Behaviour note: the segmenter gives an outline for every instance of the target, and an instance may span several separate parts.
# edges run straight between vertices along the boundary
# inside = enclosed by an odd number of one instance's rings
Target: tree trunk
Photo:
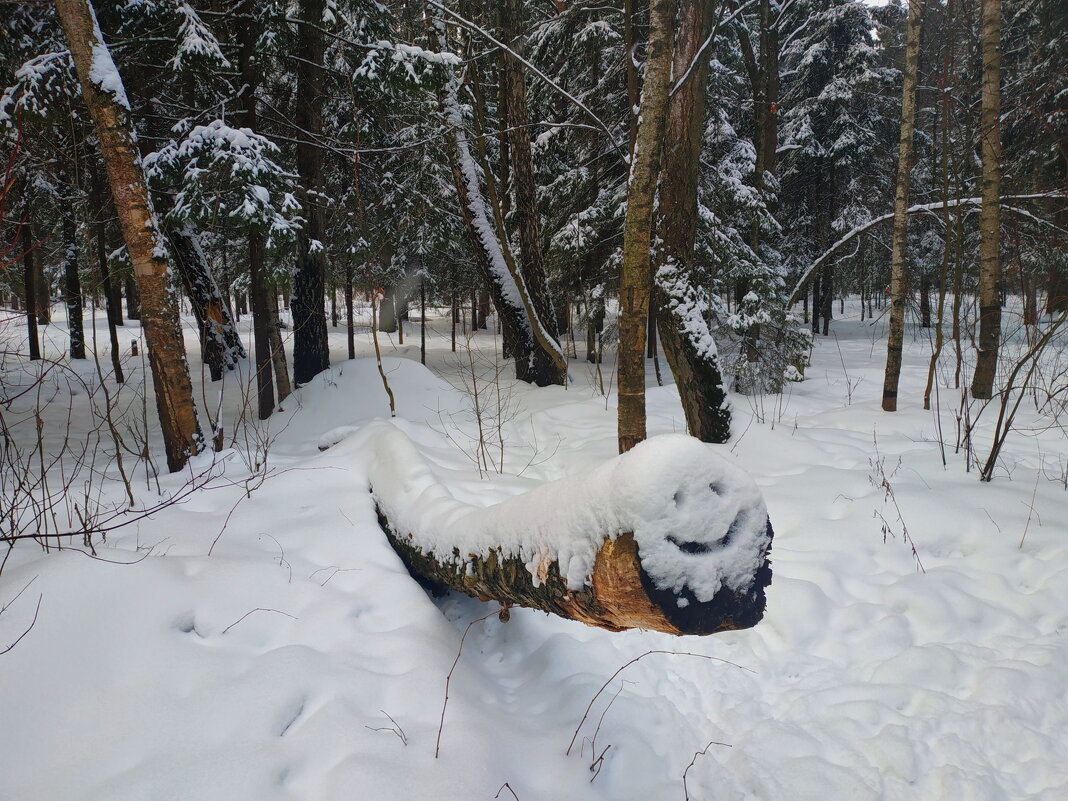
[[[356,358],[355,347],[354,302],[354,282],[353,267],[349,259],[346,264],[345,285],[346,329],[346,336],[348,352],[348,358],[351,360]]]
[[[188,225],[168,231],[177,270],[190,301],[198,325],[205,361],[209,367],[212,381],[220,380],[224,370],[233,370],[239,360],[245,358],[246,354],[240,337],[225,305],[195,231]]]
[[[553,377],[534,371],[531,356],[538,348],[547,352],[553,361],[562,363],[562,369],[566,374],[566,362],[557,342],[547,332],[537,317],[531,297],[524,283],[507,242],[500,204],[490,169],[480,170],[486,181],[486,194],[482,191],[480,172],[471,149],[472,141],[466,133],[459,96],[459,77],[453,74],[439,96],[441,108],[453,139],[452,170],[466,232],[476,255],[477,263],[494,301],[504,334],[505,347],[511,357],[515,357],[517,378],[535,384]],[[481,157],[485,147],[483,138],[477,129],[473,142]],[[475,77],[471,86],[476,93],[476,112],[479,105],[478,81]]]
[[[298,0],[299,19],[297,45],[295,126],[306,134],[296,144],[296,167],[305,193],[303,197],[305,224],[298,236],[298,252],[292,304],[294,339],[294,380],[297,386],[308,383],[313,377],[330,366],[325,308],[325,290],[324,211],[321,200],[316,193],[322,190],[322,152],[317,140],[322,132],[324,36],[322,30],[325,0]]]
[[[910,0],[906,36],[905,70],[903,78],[902,111],[899,133],[899,149],[896,180],[891,265],[891,304],[882,405],[884,411],[896,411],[902,358],[907,278],[907,233],[909,180],[912,162],[916,112],[916,90],[918,74],[920,37],[922,24],[923,0]]]
[[[140,292],[144,330],[169,469],[174,472],[183,468],[189,457],[199,452],[203,446],[186,359],[175,296],[168,280],[168,266],[157,220],[154,216],[128,113],[128,103],[117,72],[103,41],[92,9],[86,0],[55,0],[89,111],[93,119],[112,190],[112,196]]]
[[[620,453],[624,453],[646,438],[645,383],[645,331],[652,285],[651,260],[653,225],[653,208],[660,171],[668,105],[673,51],[675,0],[651,0],[649,37],[637,135],[628,189],[620,283],[620,315],[618,355],[618,445]]]
[[[490,306],[490,297],[489,292],[483,290],[478,293],[479,317],[479,326],[480,330],[485,330],[488,326],[488,320],[491,311]]]
[[[64,216],[63,229],[65,249],[64,258],[64,298],[67,314],[71,359],[86,359],[83,320],[83,302],[79,275],[78,258],[77,224],[72,214],[68,213]]]
[[[140,292],[138,287],[137,278],[132,274],[126,276],[124,280],[124,288],[126,300],[126,317],[132,320],[141,320],[141,309]]]
[[[111,361],[116,382],[120,384],[124,383],[124,375],[121,364],[121,351],[117,331],[116,319],[121,320],[121,297],[117,291],[118,287],[110,278],[107,256],[106,223],[104,213],[104,206],[102,202],[98,208],[99,219],[95,225],[95,239],[97,260],[101,275],[105,299],[111,354]],[[93,184],[97,187],[96,198],[98,202],[103,196],[103,192],[100,184]]]
[[[520,249],[519,272],[529,298],[531,308],[527,312],[536,326],[538,322],[546,337],[556,340],[559,334],[541,254],[540,225],[532,163],[529,120],[523,64],[507,52],[501,63],[502,90],[507,95],[505,124],[508,135],[514,195],[514,218],[517,223]],[[533,382],[540,386],[566,383],[567,369],[566,360],[555,358],[556,354],[544,347],[534,349]],[[497,4],[503,39],[513,50],[520,51],[519,38],[523,5],[522,0],[498,0]]]
[[[693,282],[697,216],[697,194],[698,168],[704,124],[708,59],[701,58],[684,84],[670,98],[656,236],[664,243],[658,251],[653,301],[663,350],[675,379],[690,435],[707,442],[726,442],[730,435],[730,413],[711,331],[702,315],[697,288]],[[680,5],[674,56],[674,74],[683,75],[711,30],[714,4],[685,0]]]
[[[23,251],[24,281],[24,311],[27,327],[29,360],[40,360],[41,354],[38,326],[37,305],[37,268],[35,264],[35,244],[31,227],[28,219],[21,225],[21,244]]]
[[[999,351],[1001,318],[1000,286],[1001,280],[1000,241],[1000,184],[1001,180],[1000,91],[1001,54],[1000,50],[1001,0],[981,0],[982,32],[981,44],[983,69],[981,119],[981,201],[980,214],[979,333],[977,344],[978,351],[971,389],[973,397],[980,399],[992,399]]]
[[[270,308],[277,302],[268,295],[268,281],[266,277],[265,247],[262,235],[254,231],[248,235],[248,252],[250,268],[250,278],[249,293],[251,297],[253,320],[253,335],[257,389],[257,409],[259,419],[264,420],[270,417],[274,410],[275,403],[271,327],[273,317]],[[286,362],[283,351],[282,362]]]
[[[278,312],[278,297],[277,288],[272,284],[268,283],[267,308],[268,319],[267,323],[277,391],[277,401],[279,405],[290,395],[292,391]]]

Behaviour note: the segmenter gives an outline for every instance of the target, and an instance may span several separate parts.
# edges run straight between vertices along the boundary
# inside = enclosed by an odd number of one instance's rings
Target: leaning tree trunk
[[[479,166],[472,151],[472,139],[467,135],[459,95],[460,81],[458,75],[452,74],[439,95],[440,106],[452,139],[451,165],[463,221],[485,283],[492,296],[504,334],[506,353],[515,358],[517,376],[520,380],[537,383],[538,375],[531,371],[531,354],[540,349],[566,373],[566,361],[558,343],[545,329],[537,315],[530,295],[503,232],[504,222],[491,171],[480,170],[486,181],[486,190],[483,194]],[[478,150],[484,150],[484,138],[476,133],[473,143]],[[477,78],[473,78],[473,89],[478,90]],[[442,36],[442,50],[445,44]]]
[[[121,351],[117,331],[117,319],[121,324],[121,296],[116,283],[111,280],[107,257],[107,226],[104,212],[105,204],[100,199],[104,194],[101,186],[94,181],[95,197],[100,203],[97,209],[99,219],[94,223],[96,255],[104,292],[113,372],[117,383],[124,383],[124,375],[121,364]]]
[[[702,311],[699,289],[694,280],[694,254],[697,226],[697,176],[704,122],[708,59],[701,57],[684,83],[676,90],[669,101],[657,230],[662,246],[658,251],[654,285],[654,301],[662,346],[675,379],[690,434],[706,442],[724,442],[730,437],[730,413],[714,342]],[[684,0],[680,6],[674,56],[675,75],[683,75],[711,30],[714,5],[696,0]]]
[[[508,136],[515,203],[514,214],[517,223],[520,255],[519,273],[530,297],[532,313],[541,323],[546,335],[555,339],[559,336],[542,258],[540,224],[532,162],[529,118],[523,65],[513,54],[505,53],[501,63],[502,92],[507,96],[504,124]],[[535,348],[532,381],[539,386],[567,383],[567,362],[554,358],[552,352],[542,348]],[[503,40],[514,50],[518,50],[523,4],[520,0],[497,0]]]
[[[675,8],[675,0],[652,0],[650,8],[650,27],[639,121],[628,189],[620,283],[620,313],[618,357],[618,447],[622,454],[646,438],[645,385],[645,331],[652,285],[651,264],[654,201],[660,169],[671,75]]]
[[[197,321],[205,360],[209,367],[212,381],[221,380],[224,370],[233,370],[238,361],[246,357],[244,348],[217,286],[195,232],[191,227],[183,226],[168,231],[177,270],[190,301]]]
[[[83,302],[79,274],[77,224],[72,214],[66,214],[63,223],[64,245],[64,291],[63,295],[67,314],[71,359],[86,359],[83,320]]]
[[[370,426],[337,447],[362,454],[374,463],[370,475],[380,526],[412,575],[431,591],[452,589],[477,598],[541,610],[609,630],[640,628],[675,634],[708,634],[753,626],[762,618],[771,572],[768,557],[773,532],[757,485],[733,464],[717,456],[710,446],[684,435],[657,436],[580,477],[564,478],[489,507],[474,507],[455,500],[446,488],[436,484],[415,445],[391,425]],[[648,487],[648,474],[657,475],[656,489]]]
[[[130,108],[120,78],[101,35],[92,7],[86,0],[54,0],[93,122],[107,170],[115,207],[140,292],[142,325],[144,329],[169,470],[178,472],[203,446],[179,321],[177,303],[170,286],[168,265],[128,113]]]
[[[902,112],[899,134],[899,150],[896,179],[893,232],[892,236],[890,316],[882,405],[884,411],[896,411],[902,357],[907,278],[907,213],[916,111],[916,95],[923,0],[910,0],[906,38],[905,66],[902,95]]]
[[[1001,319],[1000,289],[1001,277],[1000,244],[1000,183],[1001,179],[1000,92],[1000,48],[1001,0],[981,0],[983,70],[981,120],[981,195],[980,220],[979,326],[978,349],[971,390],[974,398],[991,399],[999,352]]]
[[[294,338],[294,364],[293,379],[297,386],[308,383],[315,375],[329,368],[329,353],[325,306],[325,223],[322,199],[316,194],[322,189],[322,149],[317,140],[322,132],[324,36],[322,28],[325,5],[324,0],[300,0],[298,4],[298,27],[295,125],[303,134],[296,146],[296,167],[305,192],[303,202],[306,221],[298,236],[298,252],[292,306]]]

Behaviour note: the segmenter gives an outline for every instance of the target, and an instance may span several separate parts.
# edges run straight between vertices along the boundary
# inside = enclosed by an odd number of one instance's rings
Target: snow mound
[[[657,435],[585,474],[554,481],[486,508],[456,500],[406,434],[389,424],[376,423],[361,432],[362,447],[372,450],[369,473],[375,500],[395,531],[408,536],[418,550],[450,559],[458,553],[471,560],[497,550],[522,559],[537,585],[540,569],[548,561],[556,561],[569,589],[578,590],[589,584],[597,552],[605,539],[633,532],[643,569],[658,589],[680,596],[687,590],[701,603],[709,602],[722,587],[741,593],[750,587],[770,545],[767,508],[758,487],[745,472],[716,453],[715,447],[682,434]]]

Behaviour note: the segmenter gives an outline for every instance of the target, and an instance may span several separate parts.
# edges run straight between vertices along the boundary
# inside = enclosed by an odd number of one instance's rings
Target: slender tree
[[[646,329],[652,284],[651,259],[654,201],[660,172],[670,86],[674,39],[675,0],[650,0],[650,26],[639,120],[628,188],[620,284],[620,316],[618,355],[618,444],[620,453],[624,453],[646,438],[645,381],[645,358]]]
[[[992,398],[1000,341],[1001,313],[1000,293],[1001,285],[1000,230],[1001,140],[1000,127],[1001,103],[1000,83],[1001,71],[1001,0],[981,0],[982,33],[981,38],[982,63],[981,150],[981,202],[979,223],[980,243],[979,304],[979,332],[977,344],[978,351],[971,389],[973,397],[980,399]]]
[[[919,64],[920,39],[922,23],[923,0],[909,0],[905,60],[902,91],[902,106],[895,191],[891,265],[890,316],[882,405],[883,411],[896,411],[902,358],[904,323],[908,282],[907,226],[910,173],[913,167],[913,144],[916,116],[916,92]]]
[[[54,0],[67,39],[87,107],[94,122],[117,213],[138,286],[142,320],[169,470],[182,470],[189,457],[202,449],[202,440],[180,328],[176,298],[170,287],[166,249],[154,214],[129,115],[129,105],[122,82],[101,33],[92,7],[87,0]]]

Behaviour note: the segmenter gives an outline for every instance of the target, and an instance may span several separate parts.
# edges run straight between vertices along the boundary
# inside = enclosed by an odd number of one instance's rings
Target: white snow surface
[[[755,483],[738,466],[717,455],[714,447],[682,434],[666,434],[652,438],[584,474],[556,480],[486,508],[458,501],[434,474],[410,439],[393,427],[369,427],[354,449],[370,455],[372,492],[394,531],[425,553],[434,553],[448,561],[456,547],[464,558],[500,549],[507,556],[521,556],[537,586],[548,562],[557,561],[569,589],[578,590],[589,584],[596,554],[605,538],[632,531],[639,548],[642,565],[659,589],[691,590],[700,602],[708,602],[723,585],[742,592],[750,586],[769,544],[766,532],[767,508]]]
[[[208,410],[222,408],[228,448],[209,469],[217,476],[179,502],[97,539],[95,560],[77,538],[59,552],[21,541],[0,573],[0,652],[0,676],[0,798],[4,801],[307,801],[513,798],[575,801],[685,798],[722,801],[1031,801],[1062,801],[1068,797],[1068,532],[1065,520],[1068,447],[1063,428],[1043,426],[1024,403],[993,483],[981,484],[952,446],[959,395],[942,384],[929,413],[920,408],[929,346],[925,331],[907,329],[899,413],[881,414],[883,319],[872,325],[848,305],[831,341],[818,337],[805,381],[764,400],[732,395],[734,440],[713,451],[757,481],[776,531],[766,618],[753,629],[700,638],[637,631],[610,633],[530,610],[514,609],[507,624],[493,616],[470,627],[452,674],[439,758],[434,757],[446,681],[468,624],[495,608],[456,594],[433,600],[410,578],[379,528],[369,484],[383,475],[368,442],[395,426],[422,461],[401,460],[400,471],[429,470],[412,515],[444,525],[431,511],[442,486],[462,509],[539,497],[538,520],[572,506],[554,481],[590,481],[615,458],[615,405],[582,359],[571,361],[572,386],[538,389],[504,379],[505,415],[482,421],[488,452],[500,461],[495,431],[503,433],[504,472],[479,476],[467,352],[450,353],[447,310],[432,310],[426,369],[420,365],[417,330],[401,344],[382,334],[383,364],[398,404],[394,423],[373,358],[366,307],[359,310],[358,360],[345,362],[345,329],[331,328],[332,369],[295,393],[266,425],[242,429],[237,424],[248,368],[213,385],[203,377],[192,318],[184,322],[197,396]],[[43,437],[50,451],[97,436],[88,406],[102,403],[92,360],[48,372]],[[683,431],[683,417],[674,386],[658,387],[649,369],[649,431],[658,437]],[[473,340],[483,410],[496,409],[492,379],[494,335],[481,331]],[[129,382],[116,392],[120,403],[140,410],[141,357],[124,357]],[[12,401],[4,420],[28,419],[16,436],[33,438],[33,391]],[[127,455],[139,507],[158,501],[156,483]],[[62,305],[43,329],[47,355],[67,348]],[[995,416],[990,409],[978,421],[972,445],[980,455],[988,449]],[[8,388],[44,368],[4,357]],[[86,319],[86,344],[108,347],[101,313]],[[191,479],[189,474],[161,475],[159,491],[174,496]],[[24,329],[13,315],[0,329],[8,353]],[[120,501],[122,486],[109,471],[104,498]],[[129,320],[119,334],[125,350],[141,329]],[[917,548],[925,573],[900,538],[904,523]],[[882,463],[901,517],[878,482]],[[603,684],[630,662],[598,697],[582,727],[583,712]],[[939,374],[952,380],[953,356],[947,352]],[[267,448],[267,475],[250,469]],[[945,467],[938,442],[940,427],[947,442]]]

